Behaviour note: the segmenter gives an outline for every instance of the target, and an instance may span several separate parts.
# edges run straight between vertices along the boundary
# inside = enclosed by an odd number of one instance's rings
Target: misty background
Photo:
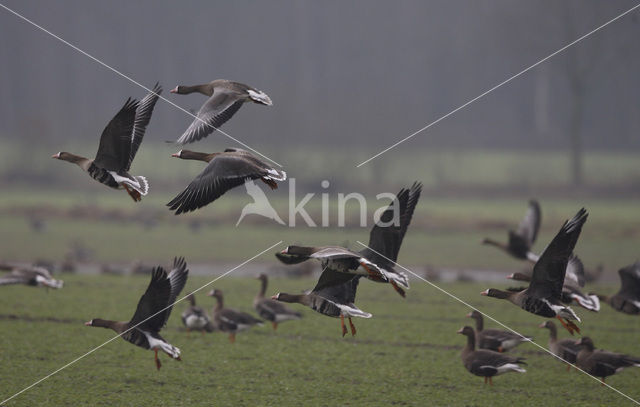
[[[288,151],[303,151],[309,146],[338,151],[366,151],[372,155],[445,114],[633,6],[634,1],[552,1],[529,1],[271,2],[155,2],[9,1],[4,4],[149,88],[158,80],[165,88],[164,96],[186,109],[197,111],[206,99],[200,95],[180,96],[167,91],[179,84],[199,84],[221,77],[247,83],[271,95],[274,107],[246,106],[221,129],[255,148],[267,150],[286,168]],[[378,159],[401,163],[403,149],[503,149],[527,151],[637,151],[640,147],[640,76],[640,22],[635,11],[418,135],[401,148]],[[101,131],[129,95],[141,99],[146,91],[6,11],[0,9],[0,78],[0,137],[13,143],[44,146],[54,154],[59,146],[84,150],[76,152],[93,157]],[[142,148],[168,140],[176,140],[193,118],[160,100]],[[214,152],[236,144],[218,132],[190,148]]]

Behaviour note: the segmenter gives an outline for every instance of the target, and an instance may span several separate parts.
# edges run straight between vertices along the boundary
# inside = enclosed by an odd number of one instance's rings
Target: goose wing
[[[541,212],[539,203],[535,200],[530,200],[529,203],[528,209],[524,217],[521,221],[519,225],[516,233],[520,236],[524,238],[529,248],[535,243],[540,228],[541,218]]]
[[[146,128],[150,121],[152,113],[159,96],[162,92],[162,88],[157,82],[151,92],[152,93],[147,94],[140,102],[136,110],[131,137],[131,145],[129,153],[129,157],[127,165],[125,169],[128,171],[145,134]]]
[[[126,170],[130,160],[132,139],[132,134],[137,108],[139,104],[136,99],[128,98],[124,105],[116,115],[111,120],[102,132],[98,149],[94,162],[98,166],[107,170],[116,171]]]

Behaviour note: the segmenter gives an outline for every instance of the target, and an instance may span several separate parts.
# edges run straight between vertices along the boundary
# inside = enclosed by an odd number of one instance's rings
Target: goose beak
[[[83,324],[86,326],[92,326],[91,322],[93,321],[88,321]]]
[[[170,157],[173,157],[180,158],[180,154],[179,153],[175,153],[170,155],[172,156]]]
[[[280,254],[288,254],[287,251],[287,249],[283,249],[285,250],[280,251]]]
[[[540,328],[545,328],[546,326],[546,322],[542,323],[539,325],[537,326]]]
[[[53,155],[52,154],[51,158],[56,158],[56,159],[60,158],[60,153],[57,153]]]
[[[214,296],[215,292],[215,289],[211,290],[211,291],[207,293],[207,296]]]
[[[480,294],[484,296],[488,296],[489,291],[488,289],[484,291],[480,293]]]
[[[465,328],[460,328],[457,332],[458,334],[462,334],[463,333],[463,329]]]
[[[178,87],[176,86],[175,88],[170,90],[170,93],[177,93],[178,91]]]
[[[514,275],[515,274],[511,274],[506,277],[508,279],[513,279]]]
[[[472,317],[472,313],[470,312],[465,316],[468,317]]]

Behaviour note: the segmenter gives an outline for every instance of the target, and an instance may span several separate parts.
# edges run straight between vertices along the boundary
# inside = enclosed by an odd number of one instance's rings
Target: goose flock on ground
[[[301,304],[323,315],[340,319],[341,336],[357,333],[352,318],[371,318],[372,314],[358,308],[354,303],[361,278],[388,285],[404,298],[409,287],[408,275],[395,267],[401,245],[412,219],[423,186],[418,181],[401,190],[370,231],[369,244],[360,252],[336,245],[316,247],[291,245],[274,255],[281,262],[289,266],[314,259],[321,263],[322,272],[314,288],[297,294],[279,292],[271,297],[266,296],[268,277],[264,274],[259,275],[260,285],[252,306],[260,318],[225,306],[222,290],[214,289],[207,293],[217,302],[210,317],[204,308],[197,306],[194,293],[187,296],[189,305],[180,316],[189,336],[191,331],[228,333],[230,342],[235,342],[236,334],[269,321],[275,331],[280,323],[301,319],[302,314],[287,307],[284,303]],[[517,230],[509,231],[507,244],[488,238],[483,243],[497,247],[513,257],[534,264],[531,271],[509,275],[512,280],[528,283],[526,287],[505,289],[488,288],[481,295],[506,300],[528,312],[544,318],[554,318],[572,335],[581,333],[579,316],[569,305],[574,304],[592,312],[599,312],[601,301],[624,314],[635,315],[640,314],[640,262],[619,269],[621,288],[616,294],[609,296],[593,293],[584,294],[585,270],[574,249],[589,213],[583,208],[561,226],[557,234],[539,256],[532,251],[541,225],[541,209],[538,201],[532,200]],[[129,98],[103,130],[95,158],[91,159],[66,152],[58,152],[53,158],[74,163],[95,180],[111,188],[124,190],[136,203],[149,193],[149,184],[145,177],[130,175],[131,165],[140,146],[162,88],[158,83],[141,101]],[[284,171],[274,168],[250,152],[236,148],[228,148],[222,152],[206,153],[182,149],[172,156],[183,159],[205,161],[207,165],[188,186],[166,205],[177,215],[197,210],[220,198],[227,191],[248,181],[261,180],[273,190],[288,176]],[[180,349],[171,344],[160,335],[187,280],[189,270],[185,258],[175,258],[169,273],[161,266],[153,268],[148,287],[140,299],[132,318],[127,322],[94,318],[84,325],[112,329],[126,341],[154,352],[157,370],[161,367],[158,350],[180,362]],[[271,106],[273,102],[265,93],[245,84],[224,80],[215,80],[209,83],[192,86],[177,86],[170,92],[177,94],[201,93],[208,97],[193,121],[176,141],[178,145],[193,143],[210,135],[233,116],[247,102]],[[474,319],[476,328],[464,326],[457,332],[468,337],[461,354],[464,368],[491,384],[493,376],[508,372],[526,372],[524,358],[504,354],[532,338],[512,332],[484,328],[483,314],[473,309],[467,316]],[[569,366],[573,365],[602,380],[628,366],[640,366],[640,358],[596,349],[590,337],[559,339],[557,327],[550,319],[538,325],[549,330],[549,350]],[[61,289],[63,282],[53,278],[47,270],[36,267],[17,267],[0,263],[0,270],[10,271],[0,279],[0,285],[19,284]]]

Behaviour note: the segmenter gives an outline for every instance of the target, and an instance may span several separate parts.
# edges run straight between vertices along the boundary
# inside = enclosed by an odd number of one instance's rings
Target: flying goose
[[[523,337],[513,332],[496,329],[483,329],[483,315],[475,309],[466,316],[474,319],[476,323],[476,328],[475,332],[477,345],[479,349],[486,349],[499,352],[504,352],[509,350],[524,342],[528,342],[533,338],[529,337]]]
[[[536,200],[530,200],[527,212],[518,227],[517,231],[509,230],[509,239],[507,244],[501,243],[489,238],[483,239],[483,244],[488,244],[499,248],[514,257],[519,259],[528,260],[534,263],[537,261],[539,256],[530,251],[536,240],[540,228],[541,216],[541,212],[539,204]]]
[[[210,330],[210,321],[208,316],[206,312],[203,308],[196,305],[195,297],[192,292],[187,298],[190,304],[190,306],[185,310],[183,312],[181,316],[182,321],[186,328],[188,333],[192,330],[201,331],[203,335],[207,330]]]
[[[332,270],[331,268],[325,267],[315,287],[309,293],[297,294],[278,293],[271,298],[275,300],[290,303],[298,303],[306,306],[324,315],[331,317],[340,318],[342,333],[343,338],[348,331],[343,318],[348,318],[352,336],[356,335],[356,329],[351,319],[353,317],[371,318],[372,314],[363,311],[356,307],[354,303],[360,275],[349,274]]]
[[[595,294],[600,300],[607,303],[616,310],[627,314],[636,315],[640,313],[640,262],[638,262],[618,270],[620,278],[621,284],[620,290],[615,294],[610,296]]]
[[[19,267],[7,264],[0,264],[0,270],[11,271],[9,273],[0,277],[0,285],[23,284],[31,286],[43,286],[49,288],[54,288],[58,289],[63,287],[63,281],[54,279],[50,272],[45,267]]]
[[[562,288],[562,294],[561,298],[563,303],[569,304],[573,302],[588,310],[596,312],[600,311],[600,301],[597,295],[589,294],[585,294],[580,290],[584,285],[584,267],[582,262],[576,255],[571,255],[568,262]],[[519,281],[531,281],[531,274],[518,272],[510,275],[507,278]]]
[[[59,152],[51,157],[76,164],[90,175],[95,180],[111,188],[118,189],[124,188],[134,201],[140,201],[142,195],[147,195],[149,187],[146,178],[142,176],[133,176],[129,174],[130,167],[144,136],[146,128],[150,121],[154,107],[162,90],[158,83],[151,92],[143,98],[141,102],[129,97],[121,109],[108,124],[102,133],[98,150],[94,159],[90,159],[67,152]]]
[[[229,341],[234,344],[236,333],[246,330],[255,325],[261,326],[263,321],[258,319],[247,313],[228,308],[224,308],[224,303],[223,292],[218,289],[213,289],[206,295],[215,297],[217,301],[213,311],[213,323],[216,329],[229,333]]]
[[[560,340],[557,339],[557,329],[555,325],[552,321],[547,321],[539,325],[539,328],[546,328],[550,330],[550,335],[548,345],[550,351],[564,361],[569,363],[567,366],[567,371],[571,369],[571,364],[575,364],[578,352],[580,351],[580,346],[578,345],[578,341],[568,338]]]
[[[403,238],[411,221],[414,210],[420,196],[422,185],[416,181],[409,189],[403,189],[397,194],[396,199],[388,206],[370,232],[369,247],[357,252],[338,246],[307,247],[299,246],[289,246],[275,256],[284,264],[297,264],[310,259],[315,259],[321,262],[323,268],[331,269],[332,271],[364,276],[376,282],[390,283],[399,294],[404,297],[405,293],[404,289],[409,289],[408,277],[405,273],[395,270],[393,266],[397,258]],[[396,207],[398,210],[397,219],[393,219],[396,215]]]
[[[204,170],[179,194],[166,205],[177,214],[176,215],[198,209],[214,201],[231,189],[241,185],[250,180],[260,179],[272,189],[277,189],[277,181],[286,181],[286,172],[273,168],[247,151],[236,148],[229,148],[221,152],[208,154],[186,150],[182,150],[171,156],[183,159],[204,161],[208,163]]]
[[[268,282],[268,279],[266,275],[262,273],[258,278],[261,282],[261,287],[253,302],[253,307],[261,318],[272,322],[273,329],[276,330],[279,323],[289,320],[296,320],[302,317],[301,313],[291,310],[283,304],[271,298],[265,298],[265,294]]]
[[[521,291],[503,291],[491,288],[480,294],[500,299],[505,299],[531,313],[548,318],[556,317],[572,335],[574,331],[581,332],[572,320],[581,321],[573,310],[561,303],[562,290],[567,264],[578,239],[583,225],[586,221],[588,214],[583,207],[571,220],[566,221],[558,233],[544,251],[534,266],[532,280],[527,288]]]
[[[624,354],[615,353],[603,350],[596,350],[593,342],[591,338],[584,336],[577,343],[581,349],[577,355],[576,365],[581,369],[593,376],[599,377],[604,386],[606,377],[620,372],[626,367],[635,366],[640,368],[640,358]]]
[[[113,330],[125,340],[133,344],[155,352],[155,363],[158,370],[162,367],[158,355],[158,350],[165,352],[172,358],[180,361],[180,349],[172,345],[159,335],[159,331],[165,326],[177,297],[185,285],[188,274],[187,266],[183,257],[174,259],[173,266],[168,275],[163,267],[154,267],[148,288],[139,301],[135,312],[130,321],[115,321],[96,318],[85,323],[86,326],[109,328]]]
[[[244,84],[223,79],[219,79],[205,84],[190,86],[179,85],[169,92],[177,94],[189,94],[195,92],[203,94],[209,97],[199,110],[197,116],[176,143],[182,145],[194,142],[206,137],[232,117],[245,102],[252,102],[268,106],[272,105],[271,99],[263,92]]]
[[[463,349],[461,355],[463,364],[468,371],[474,375],[484,377],[484,384],[488,382],[492,386],[492,377],[504,373],[514,371],[514,372],[525,373],[525,369],[519,366],[525,364],[524,358],[510,356],[489,350],[475,350],[475,334],[473,328],[466,326],[457,331],[457,333],[467,336],[467,344]]]

